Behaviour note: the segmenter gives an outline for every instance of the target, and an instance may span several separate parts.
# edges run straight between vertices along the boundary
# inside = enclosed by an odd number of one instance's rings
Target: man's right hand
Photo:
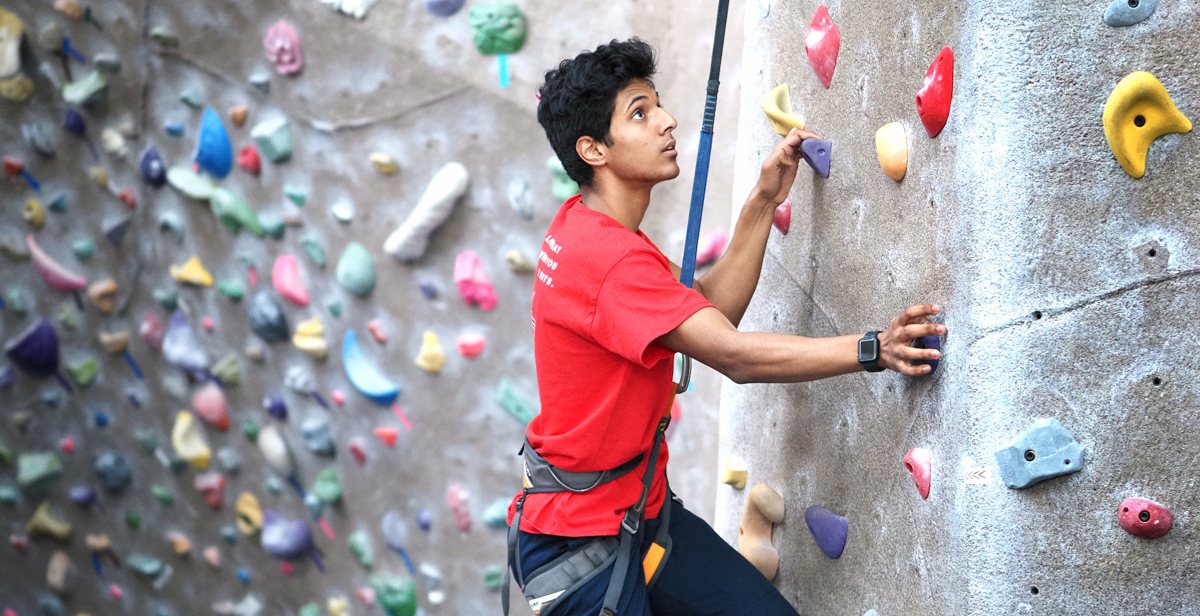
[[[763,163],[755,189],[759,195],[769,203],[772,209],[786,200],[798,172],[798,164],[801,159],[800,144],[804,139],[819,138],[815,133],[793,128],[785,138],[776,145]]]
[[[911,306],[891,321],[887,329],[879,333],[880,353],[879,364],[885,368],[911,376],[928,374],[932,368],[927,364],[913,365],[912,361],[940,359],[941,355],[940,351],[933,349],[920,349],[912,347],[912,340],[925,336],[944,335],[947,331],[944,325],[930,323],[926,317],[941,313],[941,306],[928,304]]]

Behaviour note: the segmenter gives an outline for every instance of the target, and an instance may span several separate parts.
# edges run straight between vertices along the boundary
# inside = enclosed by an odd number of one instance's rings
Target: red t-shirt
[[[657,425],[672,392],[673,352],[654,341],[711,303],[673,277],[667,257],[640,231],[632,232],[608,216],[587,208],[577,195],[564,203],[548,229],[539,259],[532,309],[534,342],[541,411],[526,428],[529,442],[548,462],[567,471],[588,472],[614,468],[651,449]],[[532,533],[574,537],[616,535],[624,512],[638,500],[646,459],[634,471],[585,493],[529,494],[524,505],[520,529]],[[646,517],[656,517],[665,495],[665,468],[669,455],[665,444],[661,447]],[[513,499],[507,519],[511,525],[517,498]]]

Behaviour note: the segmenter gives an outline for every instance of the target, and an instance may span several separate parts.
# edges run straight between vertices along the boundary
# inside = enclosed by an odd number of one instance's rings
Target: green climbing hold
[[[69,330],[73,330],[79,327],[80,323],[80,316],[73,302],[69,301],[64,301],[59,306],[57,315],[57,319],[60,325]]]
[[[221,536],[228,544],[233,545],[237,539],[237,531],[234,525],[225,525],[219,531]]]
[[[16,285],[11,285],[6,288],[4,295],[4,299],[6,304],[6,309],[20,315],[28,313],[31,304],[29,295],[23,287]]]
[[[93,241],[89,239],[80,239],[72,244],[72,249],[77,259],[81,261],[87,261],[93,256],[95,249],[95,245]]]
[[[391,616],[415,616],[417,608],[415,585],[411,578],[384,573],[376,573],[369,578],[369,582],[376,594],[376,599],[380,606]]]
[[[283,487],[281,481],[276,477],[272,476],[267,478],[264,484],[269,493],[275,496],[280,495]]]
[[[485,589],[493,591],[500,589],[502,585],[503,571],[499,565],[491,564],[484,567],[482,574],[482,582]]]
[[[527,30],[526,18],[514,2],[495,2],[474,5],[470,12],[470,23],[476,47],[485,55],[505,54],[514,53],[520,49],[525,41]]]
[[[346,290],[361,297],[367,296],[374,290],[376,283],[376,275],[375,266],[369,253],[363,245],[357,242],[350,242],[347,246],[337,265],[336,276],[339,283]]]
[[[510,381],[503,377],[497,389],[495,400],[505,410],[523,425],[527,425],[537,413],[533,408],[515,389]]]
[[[352,553],[362,567],[369,569],[373,566],[374,552],[373,545],[369,533],[363,529],[359,529],[350,534],[347,540],[349,548]]]
[[[134,434],[135,438],[138,442],[144,452],[152,455],[158,446],[158,439],[157,435],[153,430],[147,429],[137,429]]]
[[[0,502],[10,508],[14,506],[18,498],[18,493],[17,489],[9,485],[0,486]]]
[[[300,242],[307,255],[319,268],[324,269],[327,263],[325,250],[315,238],[303,238]]]
[[[209,199],[210,206],[220,222],[231,232],[236,234],[243,228],[259,238],[265,237],[266,232],[246,202],[236,196],[228,190],[222,187],[217,187],[212,193]]]
[[[174,311],[178,306],[178,294],[176,290],[168,287],[158,287],[152,290],[152,296],[157,302],[167,310]]]
[[[13,452],[7,446],[0,444],[0,465],[7,466],[11,465],[15,459]]]
[[[284,184],[283,191],[285,196],[298,206],[304,206],[306,203],[307,195],[304,189],[298,186],[288,184]]]
[[[68,203],[66,195],[59,195],[52,200],[47,204],[47,208],[52,211],[60,213],[67,211]]]
[[[148,577],[153,577],[157,576],[163,572],[165,565],[160,559],[144,554],[138,553],[134,553],[127,556],[125,562],[130,568],[142,575]]]
[[[198,173],[188,166],[175,166],[167,170],[166,178],[169,184],[185,195],[193,199],[205,201],[210,199],[217,187],[216,183],[211,179]]]
[[[507,520],[507,510],[511,499],[500,497],[491,503],[484,511],[482,517],[483,521],[488,527],[498,529],[503,529],[508,527]]]
[[[19,454],[17,461],[17,481],[20,488],[26,495],[32,498],[37,498],[47,493],[57,481],[63,468],[56,455],[50,451],[32,452]]]
[[[150,37],[164,47],[178,47],[179,43],[178,37],[172,32],[164,26],[154,26],[150,32]]]
[[[329,303],[327,307],[332,316],[336,318],[340,318],[343,312],[343,303],[339,300],[334,300]]]
[[[547,161],[547,166],[551,171],[553,176],[552,193],[555,199],[559,201],[565,201],[575,195],[580,193],[580,185],[570,178],[560,160],[555,156],[551,156]]]
[[[310,602],[300,607],[298,612],[298,616],[321,616],[320,608],[318,604],[314,602]]]
[[[318,473],[315,479],[313,487],[311,491],[322,503],[331,504],[337,502],[342,498],[342,487],[335,468],[331,467],[327,467]]]
[[[167,486],[160,484],[154,484],[151,488],[153,496],[162,504],[166,506],[172,505],[174,499],[173,494]]]
[[[210,371],[216,377],[226,386],[236,386],[240,384],[240,378],[241,374],[240,367],[236,354],[231,353],[214,364]]]
[[[234,301],[239,301],[243,299],[244,295],[244,289],[240,282],[233,280],[226,280],[218,283],[218,292],[223,296]]]
[[[275,118],[262,121],[251,130],[250,136],[262,155],[272,161],[276,162],[289,158],[292,152],[292,142],[289,125],[286,118]]]
[[[199,110],[204,104],[202,96],[198,89],[193,87],[183,91],[180,96],[180,101],[192,108],[192,109]]]
[[[66,366],[66,370],[71,374],[72,378],[79,387],[85,388],[94,383],[98,372],[99,365],[96,359],[92,358],[88,358],[71,363]]]
[[[286,226],[284,220],[278,214],[267,212],[258,215],[258,219],[266,235],[274,239],[282,239],[286,230]]]
[[[248,419],[243,425],[243,434],[248,441],[256,444],[260,429],[259,425],[252,419]]]
[[[139,530],[141,523],[141,516],[136,512],[128,509],[125,513],[125,522],[128,527],[133,530]]]
[[[99,71],[93,71],[89,74],[78,80],[62,85],[62,94],[64,101],[70,105],[79,106],[85,106],[98,101],[105,93],[108,85],[107,81]]]

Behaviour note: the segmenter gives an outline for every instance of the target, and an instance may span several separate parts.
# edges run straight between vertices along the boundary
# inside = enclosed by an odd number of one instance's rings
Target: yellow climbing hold
[[[905,131],[903,125],[897,121],[881,127],[876,134],[876,146],[878,158],[882,169],[887,176],[897,182],[901,181],[906,174],[908,159],[908,151]]]
[[[746,462],[738,456],[731,454],[726,456],[722,468],[720,476],[720,482],[731,486],[740,490],[745,488],[747,479],[748,471]]]
[[[430,331],[425,331],[423,337],[423,343],[418,356],[414,363],[419,367],[431,373],[438,373],[443,366],[446,358],[444,350],[437,335]]]
[[[193,256],[181,266],[171,265],[169,268],[169,272],[172,278],[178,282],[192,285],[210,287],[214,284],[212,276],[204,267],[199,260],[197,256]]]
[[[774,131],[781,135],[786,136],[792,128],[805,129],[804,119],[797,114],[793,113],[790,98],[790,90],[785,82],[772,90],[762,99],[762,107],[767,116]]]
[[[63,541],[68,541],[71,535],[72,529],[70,524],[51,513],[49,501],[44,501],[37,508],[26,526],[26,534],[32,538],[47,536]]]
[[[323,326],[318,317],[298,323],[296,332],[292,340],[295,347],[316,358],[324,360],[328,351],[328,345],[323,336]]]
[[[93,166],[89,168],[88,173],[89,178],[95,183],[102,188],[108,188],[109,176],[107,172],[103,167],[97,166]]]
[[[394,173],[398,170],[398,163],[393,157],[385,153],[377,152],[369,154],[369,159],[379,172],[386,175],[390,175]]]
[[[0,80],[0,98],[20,103],[25,101],[34,93],[34,82],[28,77],[22,74],[19,74],[13,77]]]
[[[177,455],[197,469],[206,471],[211,458],[211,451],[203,439],[193,414],[187,411],[179,411],[176,416],[171,434],[172,444]]]
[[[263,512],[260,504],[257,498],[251,492],[244,492],[237,498],[236,509],[236,524],[239,531],[244,534],[253,534],[261,529],[263,522]]]
[[[1119,82],[1110,95],[1104,108],[1103,119],[1105,135],[1112,152],[1123,169],[1134,178],[1140,178],[1145,174],[1146,158],[1150,144],[1160,136],[1170,133],[1186,133],[1191,131],[1193,125],[1176,107],[1162,83],[1149,72],[1140,71],[1129,74]]]
[[[24,206],[22,214],[23,218],[29,225],[35,229],[40,229],[44,225],[45,219],[45,207],[36,199],[29,199]]]
[[[327,602],[327,609],[331,616],[349,616],[349,602],[347,598],[343,596],[336,596],[328,598]]]

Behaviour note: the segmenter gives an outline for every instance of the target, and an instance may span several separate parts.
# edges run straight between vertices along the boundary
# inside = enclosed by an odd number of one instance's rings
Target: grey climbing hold
[[[115,74],[121,71],[121,63],[119,58],[115,53],[105,52],[95,54],[93,62],[99,71],[109,74]]]
[[[31,147],[41,155],[48,158],[56,155],[56,144],[50,133],[48,133],[43,124],[35,121],[21,124],[21,132],[24,139]]]
[[[21,453],[17,459],[17,476],[18,486],[24,494],[32,499],[40,498],[49,492],[50,488],[56,483],[60,476],[63,468],[56,455],[51,451]]]
[[[1054,477],[1082,470],[1084,450],[1056,418],[1038,420],[1007,446],[994,452],[1004,482],[1011,488],[1025,488]]]
[[[289,328],[282,304],[272,292],[264,290],[256,294],[250,303],[248,309],[250,326],[254,334],[264,341],[269,343],[283,341],[289,339]]]
[[[128,463],[122,455],[114,452],[103,452],[93,460],[93,468],[102,487],[112,493],[119,493],[125,490],[132,482],[132,471]]]
[[[160,232],[172,232],[176,237],[177,243],[182,243],[185,236],[185,230],[183,218],[178,213],[172,212],[163,212],[159,218],[159,228]]]
[[[132,215],[126,215],[122,217],[105,221],[102,226],[102,232],[111,244],[115,246],[120,246],[133,224],[133,219]]]
[[[368,296],[374,290],[376,283],[376,275],[375,266],[369,253],[363,245],[357,242],[349,242],[336,267],[336,277],[340,285],[349,292],[361,297]]]
[[[510,205],[515,212],[524,219],[528,220],[532,220],[534,216],[534,201],[528,181],[521,179],[515,179],[510,182],[507,188],[507,195]]]
[[[329,424],[326,420],[318,416],[305,419],[301,426],[301,436],[307,448],[317,454],[331,456],[336,453],[336,448]]]
[[[99,101],[106,93],[108,85],[107,81],[99,71],[94,71],[81,79],[65,84],[62,88],[63,101],[71,105],[80,106],[86,106]]]
[[[249,76],[248,81],[259,90],[265,94],[270,94],[270,74],[265,72],[257,72]]]
[[[216,456],[218,461],[224,470],[231,474],[236,474],[240,471],[241,463],[241,456],[235,448],[231,447],[223,447],[216,452]]]
[[[1121,27],[1133,25],[1146,19],[1156,10],[1157,0],[1113,0],[1106,9],[1103,18],[1104,22],[1111,27]]]

